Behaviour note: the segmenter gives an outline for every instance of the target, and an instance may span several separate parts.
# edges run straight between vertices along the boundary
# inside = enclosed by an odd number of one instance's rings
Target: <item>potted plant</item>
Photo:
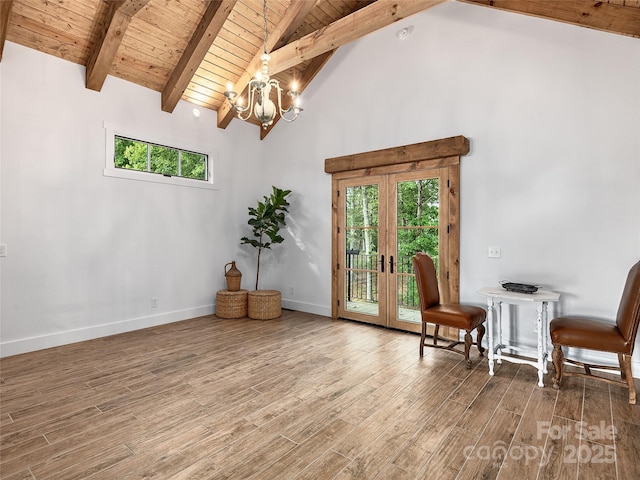
[[[255,291],[249,293],[249,317],[263,319],[280,317],[280,303],[281,295],[279,291],[271,290],[258,290],[259,283],[260,265],[261,254],[264,249],[271,249],[272,245],[281,243],[285,240],[279,233],[281,227],[286,225],[285,218],[289,204],[286,198],[292,190],[285,190],[272,186],[272,193],[268,196],[264,196],[262,201],[258,201],[257,206],[248,208],[249,217],[248,223],[252,229],[253,237],[242,237],[241,244],[249,244],[257,250],[257,261]]]

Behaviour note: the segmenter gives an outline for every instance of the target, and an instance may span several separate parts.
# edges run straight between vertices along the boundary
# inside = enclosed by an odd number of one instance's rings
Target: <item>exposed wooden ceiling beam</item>
[[[408,0],[400,2],[396,0],[379,0],[316,31],[271,53],[271,60],[269,64],[270,75],[274,75],[306,61],[336,50],[340,46],[355,40],[365,35],[420,11],[433,7],[448,0]],[[234,116],[227,102],[218,111],[218,127],[225,128]],[[253,74],[260,66],[259,51],[237,84],[245,85],[251,78]],[[321,61],[321,66],[329,59],[329,55]],[[261,132],[262,139],[270,129],[265,132]],[[314,71],[311,76],[312,79],[318,71]]]
[[[89,57],[86,68],[86,87],[93,90],[100,91],[110,70],[119,47],[123,39],[131,19],[135,14],[147,4],[149,0],[119,0],[109,2],[106,16],[104,24],[99,33],[95,46]]]
[[[300,91],[304,91],[304,90],[316,75],[323,67],[336,50],[327,52],[313,59],[305,70],[302,77],[298,82]],[[281,117],[276,116],[273,123],[266,129],[260,127],[260,138],[262,141],[278,122]],[[288,104],[282,105],[285,110],[290,107],[291,101],[289,101]]]
[[[640,8],[609,3],[601,1],[581,0],[460,0],[465,2],[543,18],[595,29],[617,34],[621,34],[640,38]]]
[[[303,92],[317,74],[324,66],[337,49],[320,55],[314,58],[305,69],[302,76],[298,81],[299,91]],[[276,116],[272,124],[265,129],[260,127],[260,139],[263,140],[271,131],[279,121],[281,117],[280,116]],[[290,36],[284,35],[280,42],[279,41],[275,48],[280,48],[288,43]],[[360,8],[364,8],[367,4],[371,4],[374,0],[368,0],[366,3],[361,0],[356,0],[360,2]],[[293,99],[287,98],[283,107],[286,110],[291,104]],[[291,31],[292,35],[295,29]]]
[[[286,43],[291,36],[302,23],[308,14],[317,4],[317,0],[313,1],[294,1],[286,11],[284,15],[278,24],[268,37],[266,47],[267,51],[270,51],[279,45]],[[248,83],[256,72],[260,69],[262,65],[261,56],[263,52],[261,48],[253,58],[244,72],[235,84],[243,87],[239,93],[239,97],[246,96]],[[225,101],[218,110],[217,121],[219,128],[226,128],[229,124],[236,114],[227,101]]]
[[[209,49],[238,0],[211,0],[204,14],[176,67],[171,74],[162,92],[162,110],[166,112],[172,112],[188,86],[196,71],[204,59]]]
[[[273,75],[288,69],[305,61],[349,43],[386,26],[419,12],[449,0],[379,0],[365,7],[322,28],[271,53],[270,72]]]
[[[316,7],[320,0],[307,0],[309,1],[296,2],[304,5],[297,5],[295,1],[293,3],[287,10],[276,28],[273,36],[278,38],[273,39],[277,41],[267,50],[270,51],[280,48],[288,43],[295,32],[303,23],[308,14]]]
[[[7,1],[0,1],[0,62],[2,59],[2,55],[7,33],[8,28],[8,24],[12,6],[13,4],[13,0],[9,0]]]

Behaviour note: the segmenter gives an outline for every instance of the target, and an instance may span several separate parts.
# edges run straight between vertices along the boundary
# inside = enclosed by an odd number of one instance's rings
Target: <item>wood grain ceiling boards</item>
[[[257,69],[264,42],[262,0],[0,0],[0,61],[5,39],[87,67],[86,85],[98,91],[109,74],[163,93],[161,109],[171,112],[180,99],[218,111],[218,125],[224,129],[233,117],[223,95],[227,83],[242,86]],[[412,14],[448,0],[268,0],[268,49],[271,53],[270,72],[286,86],[295,78],[304,90],[336,49],[342,45]],[[460,0],[470,3],[640,38],[640,0]],[[274,126],[266,130],[260,129],[262,139]]]

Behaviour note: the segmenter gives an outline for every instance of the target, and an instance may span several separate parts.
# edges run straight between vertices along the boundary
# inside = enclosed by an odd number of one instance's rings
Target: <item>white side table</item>
[[[533,365],[538,371],[538,385],[544,388],[543,374],[547,373],[547,364],[549,360],[547,307],[549,302],[558,302],[561,294],[550,291],[540,290],[532,294],[513,292],[508,291],[501,287],[484,287],[476,293],[487,297],[488,317],[488,352],[489,374],[494,376],[494,360],[501,364],[503,359],[515,363]],[[504,344],[502,337],[502,328],[501,307],[502,303],[518,305],[519,304],[535,303],[537,312],[535,325],[537,334],[537,357],[535,361],[503,354],[502,350],[508,348],[516,352],[523,349],[518,347]],[[497,344],[494,334],[494,321],[497,325]],[[497,308],[494,312],[494,307],[497,303]]]

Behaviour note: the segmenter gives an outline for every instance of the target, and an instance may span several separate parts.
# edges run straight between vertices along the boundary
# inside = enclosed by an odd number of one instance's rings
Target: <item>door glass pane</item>
[[[378,241],[379,237],[378,222],[378,185],[373,185],[346,187],[345,217],[346,221],[345,244],[345,295],[345,309],[350,311],[378,316]]]
[[[405,321],[421,323],[419,308],[419,301],[411,258],[418,252],[427,252],[433,259],[438,270],[439,234],[439,182],[437,178],[419,180],[397,182],[397,250],[396,254],[397,272],[397,319]]]

